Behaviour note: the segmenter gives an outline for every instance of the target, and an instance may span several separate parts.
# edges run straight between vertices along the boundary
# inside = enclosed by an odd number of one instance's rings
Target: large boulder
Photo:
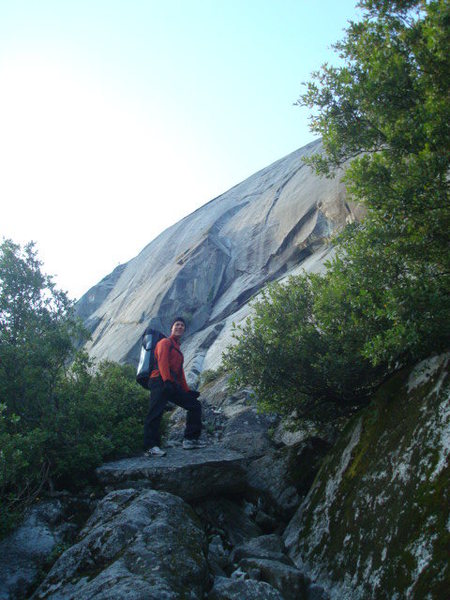
[[[206,557],[207,547],[205,533],[194,512],[184,501],[168,493],[150,490],[140,491],[130,489],[112,492],[102,500],[80,534],[78,542],[61,555],[35,593],[33,599],[61,599],[84,600],[95,597],[100,600],[175,600],[180,598],[195,600],[202,598],[209,584],[208,567]]]
[[[259,414],[254,406],[248,406],[239,411],[229,418],[228,418],[223,430],[222,444],[226,447],[240,452],[248,458],[262,457],[272,446],[268,434],[271,424],[271,419],[264,415]]]
[[[236,450],[249,458],[260,457],[273,446],[269,435],[279,420],[279,416],[263,414],[258,411],[256,400],[253,391],[249,388],[242,388],[234,393],[230,393],[228,389],[228,374],[218,374],[216,378],[203,385],[201,389],[206,429],[218,439],[223,446]]]
[[[450,446],[450,411],[448,377],[448,355],[441,355],[422,362],[415,369],[401,372],[380,388],[371,405],[351,420],[336,445],[326,459],[304,503],[292,519],[284,534],[285,543],[294,562],[314,580],[326,587],[334,600],[364,600],[370,598],[444,599],[448,597],[450,574],[448,558],[449,486],[448,458]]]
[[[292,445],[268,452],[263,456],[251,462],[247,468],[247,479],[248,493],[251,499],[258,499],[260,507],[265,511],[286,521],[291,518],[299,506],[302,499],[308,491],[323,459],[329,448],[329,444],[320,438],[310,438]]]

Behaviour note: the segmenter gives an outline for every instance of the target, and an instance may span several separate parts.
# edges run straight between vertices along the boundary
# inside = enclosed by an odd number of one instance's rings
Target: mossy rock
[[[448,559],[449,543],[449,478],[448,459],[450,432],[450,414],[447,366],[448,354],[422,361],[415,369],[402,371],[380,388],[370,405],[349,422],[337,444],[324,463],[305,502],[286,529],[285,540],[291,556],[314,580],[318,580],[329,589],[332,598],[349,599],[385,598],[446,599],[450,588]]]

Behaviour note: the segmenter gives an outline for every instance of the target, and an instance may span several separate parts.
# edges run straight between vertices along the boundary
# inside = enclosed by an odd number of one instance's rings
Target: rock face
[[[355,600],[370,598],[444,599],[448,597],[450,578],[448,555],[450,492],[448,462],[450,443],[450,411],[447,364],[449,356],[439,356],[423,362],[412,371],[400,373],[380,389],[372,404],[351,421],[319,472],[306,500],[291,521],[284,535],[289,554],[298,567],[329,590],[332,598]]]
[[[93,334],[88,349],[93,357],[124,362],[137,362],[140,335],[151,318],[158,318],[167,334],[171,318],[177,314],[184,314],[189,321],[188,333],[183,345],[188,376],[194,378],[204,369],[217,368],[225,345],[230,341],[232,320],[238,322],[249,313],[248,301],[266,282],[301,269],[312,270],[320,268],[329,251],[326,244],[332,232],[355,218],[354,210],[345,202],[345,189],[338,179],[318,179],[302,161],[302,157],[320,150],[320,142],[314,142],[271,165],[202,207],[165,231],[148,245],[139,255],[126,264],[119,267],[83,296],[77,304],[78,313]]]

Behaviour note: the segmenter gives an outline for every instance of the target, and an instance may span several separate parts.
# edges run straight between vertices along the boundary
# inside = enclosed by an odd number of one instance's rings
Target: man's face
[[[176,337],[180,337],[184,334],[185,330],[185,326],[183,322],[181,321],[177,321],[172,325],[171,334],[172,335]]]

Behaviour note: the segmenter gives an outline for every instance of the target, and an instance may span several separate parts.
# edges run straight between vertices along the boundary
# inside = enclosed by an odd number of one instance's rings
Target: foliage
[[[220,376],[224,374],[224,369],[222,365],[221,365],[216,369],[207,369],[201,372],[201,385],[202,387],[212,382],[217,380]]]
[[[309,160],[321,173],[331,174],[334,167],[349,161],[345,177],[349,193],[355,201],[364,203],[369,208],[369,216],[361,227],[347,232],[332,267],[332,277],[341,287],[345,286],[352,302],[351,313],[366,318],[369,329],[362,353],[376,363],[403,364],[448,343],[449,239],[449,197],[448,192],[450,107],[448,100],[450,73],[450,45],[448,33],[450,22],[450,7],[445,0],[419,1],[362,0],[359,4],[366,16],[358,23],[350,23],[345,40],[335,45],[345,65],[336,69],[326,64],[309,85],[298,103],[317,111],[311,122],[312,131],[322,134],[325,154]]]
[[[65,377],[61,378],[56,392],[59,400],[59,411],[44,423],[44,429],[50,432],[45,448],[45,455],[51,466],[51,473],[58,485],[69,487],[78,487],[86,482],[94,469],[105,460],[129,456],[138,453],[142,445],[142,426],[148,404],[148,395],[143,389],[136,385],[134,369],[130,366],[123,366],[116,363],[106,361],[95,367],[85,352],[79,352]]]
[[[232,388],[244,384],[250,384],[257,392],[258,402],[262,408],[288,414],[294,409],[299,413],[315,411],[322,405],[332,402],[341,405],[344,409],[364,400],[382,376],[382,371],[360,356],[356,361],[360,342],[360,324],[356,322],[351,324],[339,323],[334,318],[337,307],[322,307],[318,310],[317,299],[326,299],[326,279],[317,275],[302,275],[290,278],[285,284],[274,283],[267,287],[253,304],[253,313],[243,326],[235,327],[234,336],[239,342],[228,348],[223,356],[224,366],[231,372],[230,381]]]
[[[20,518],[23,508],[34,498],[39,494],[48,475],[48,465],[44,460],[42,449],[45,443],[46,435],[42,430],[37,428],[29,431],[22,431],[19,427],[20,418],[16,415],[6,416],[6,404],[0,404],[0,538]]]
[[[0,536],[16,523],[25,508],[47,487],[78,487],[88,482],[94,468],[104,460],[135,454],[141,447],[141,431],[148,400],[146,392],[136,385],[133,367],[106,362],[95,367],[85,352],[75,353],[74,340],[86,339],[86,334],[73,315],[72,303],[63,292],[56,289],[50,277],[43,274],[32,243],[23,248],[6,239],[0,246],[0,489]]]
[[[233,371],[234,384],[252,384],[260,398],[271,407],[286,410],[300,404],[321,402],[326,397],[338,403],[362,401],[391,372],[434,351],[447,348],[449,339],[449,258],[448,247],[449,211],[448,184],[449,160],[449,38],[450,8],[445,0],[417,1],[362,0],[358,6],[365,12],[360,22],[349,24],[344,40],[334,46],[343,62],[341,67],[323,66],[313,77],[297,104],[312,109],[311,129],[322,136],[324,152],[306,160],[321,175],[334,176],[336,167],[344,166],[349,197],[367,206],[368,214],[362,224],[350,226],[337,240],[337,251],[324,276],[303,276],[270,288],[254,306],[255,312],[245,326],[234,331],[239,343],[225,353],[225,365]]]

